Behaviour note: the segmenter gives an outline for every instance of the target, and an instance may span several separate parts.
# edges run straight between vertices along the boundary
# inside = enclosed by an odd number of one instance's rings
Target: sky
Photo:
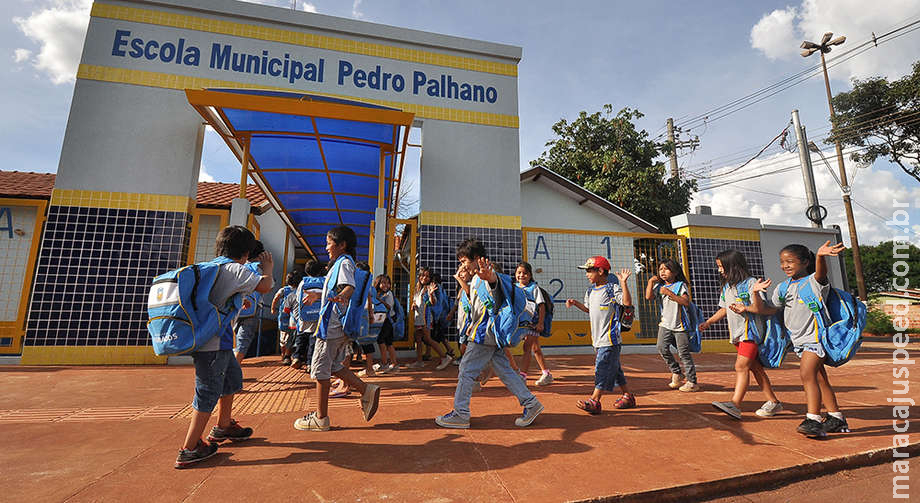
[[[714,214],[760,218],[763,223],[807,226],[804,186],[796,153],[787,152],[776,142],[759,157],[739,168],[787,127],[792,109],[798,109],[810,139],[819,145],[831,168],[815,153],[813,160],[819,200],[828,210],[827,224],[838,223],[844,230],[844,242],[849,242],[840,188],[829,173],[838,171],[833,148],[822,141],[830,129],[823,79],[817,75],[727,115],[720,108],[819,64],[818,54],[806,59],[799,55],[801,40],[818,41],[827,30],[848,37],[829,57],[884,33],[920,19],[920,4],[914,0],[876,0],[868,10],[863,0],[824,0],[741,2],[696,1],[691,4],[652,0],[643,2],[578,1],[574,2],[468,0],[464,2],[389,0],[322,1],[252,0],[257,3],[311,12],[523,47],[523,57],[518,70],[521,169],[527,169],[552,137],[551,125],[563,118],[574,120],[580,111],[597,112],[608,102],[617,110],[628,106],[645,114],[636,124],[653,138],[661,139],[667,118],[674,118],[683,140],[699,137],[699,147],[681,151],[679,161],[683,175],[699,177],[701,190],[690,204],[711,206]],[[5,170],[56,172],[91,3],[85,0],[19,0],[5,3],[5,22],[0,22],[0,78],[3,84],[0,146],[6,154]],[[890,225],[896,201],[910,204],[908,228],[915,243],[920,232],[920,183],[884,159],[863,167],[846,159],[860,244],[872,244],[902,235],[904,224]],[[833,93],[850,90],[853,80],[881,76],[894,80],[910,72],[912,62],[920,58],[920,32],[907,29],[829,68]],[[239,183],[239,164],[214,134],[206,136],[200,180]],[[791,168],[772,175],[753,177],[780,168]],[[418,178],[417,166],[406,179]]]

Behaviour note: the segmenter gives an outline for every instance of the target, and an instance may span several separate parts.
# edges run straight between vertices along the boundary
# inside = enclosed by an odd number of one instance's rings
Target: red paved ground
[[[239,395],[237,419],[257,431],[250,441],[223,445],[217,456],[187,470],[174,470],[173,462],[184,435],[193,383],[192,367],[1,367],[0,423],[4,441],[0,462],[5,478],[2,501],[201,501],[228,500],[413,502],[496,501],[565,501],[622,495],[756,474],[891,447],[892,437],[890,397],[892,389],[891,344],[867,343],[855,360],[828,373],[853,432],[819,441],[805,439],[793,431],[805,410],[796,357],[769,374],[788,411],[768,420],[752,414],[764,399],[757,389],[747,394],[744,422],[734,421],[710,407],[711,400],[728,400],[734,380],[732,354],[697,354],[701,393],[682,393],[667,389],[668,371],[657,355],[623,355],[630,386],[638,392],[639,409],[586,416],[573,403],[590,392],[593,382],[592,355],[550,356],[556,383],[534,390],[547,409],[529,429],[512,424],[521,409],[497,379],[473,397],[472,430],[444,430],[435,425],[432,417],[450,410],[457,367],[442,371],[424,370],[371,379],[384,387],[380,410],[372,422],[364,423],[356,398],[333,400],[330,412],[334,430],[323,433],[295,431],[291,425],[313,399],[312,382],[301,372],[279,367],[270,357],[244,363],[247,392]],[[920,403],[920,382],[913,378],[910,396]],[[911,441],[920,442],[920,428],[910,428]],[[855,501],[842,489],[835,502]]]

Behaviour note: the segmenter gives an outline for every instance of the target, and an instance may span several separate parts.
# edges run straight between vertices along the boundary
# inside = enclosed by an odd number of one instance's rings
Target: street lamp
[[[844,204],[847,217],[853,259],[858,288],[859,297],[863,300],[867,300],[867,293],[860,254],[857,234],[850,196],[851,189],[848,184],[847,175],[845,170],[842,149],[838,138],[834,133],[834,138]],[[829,32],[823,35],[820,45],[809,41],[804,41],[801,45],[802,50],[801,55],[806,58],[816,52],[820,52],[826,90],[832,125],[832,131],[836,131],[836,117],[832,102],[832,98],[826,64],[824,55],[832,50],[832,46],[840,45],[846,41],[846,36],[840,36],[832,40],[833,33]]]

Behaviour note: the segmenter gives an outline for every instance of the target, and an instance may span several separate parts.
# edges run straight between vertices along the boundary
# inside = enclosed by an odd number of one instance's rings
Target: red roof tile
[[[0,171],[0,197],[31,198],[50,199],[55,181],[55,173],[42,173],[11,171]],[[239,195],[239,184],[210,182],[198,182],[197,205],[215,208],[229,208],[232,200]],[[266,201],[266,197],[256,185],[247,185],[247,196],[252,206],[259,206]]]

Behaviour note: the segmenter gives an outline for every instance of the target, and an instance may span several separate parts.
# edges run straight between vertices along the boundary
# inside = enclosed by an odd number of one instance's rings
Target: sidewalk
[[[701,393],[683,393],[667,389],[668,370],[657,355],[624,355],[624,365],[630,385],[637,393],[639,408],[589,416],[575,408],[575,401],[588,395],[594,385],[592,355],[548,356],[556,381],[546,388],[531,386],[547,409],[529,429],[513,426],[522,409],[496,378],[472,399],[472,427],[468,430],[445,430],[436,426],[432,418],[450,410],[457,369],[409,371],[370,380],[383,386],[380,409],[372,423],[364,423],[357,398],[331,399],[330,412],[333,428],[330,432],[299,432],[291,424],[314,401],[312,381],[303,372],[279,366],[274,356],[245,361],[243,368],[247,391],[238,395],[234,417],[255,429],[255,437],[243,443],[224,443],[216,456],[186,470],[174,470],[173,462],[187,427],[194,370],[190,367],[0,367],[0,422],[4,443],[0,458],[5,480],[2,499],[10,501],[207,501],[226,500],[410,502],[498,501],[643,500],[663,501],[682,493],[683,500],[717,493],[740,483],[764,483],[867,463],[868,452],[891,463],[892,429],[892,370],[890,338],[866,343],[853,362],[827,372],[853,432],[811,441],[794,432],[806,408],[795,355],[781,369],[768,371],[787,411],[767,420],[752,414],[764,399],[758,388],[747,394],[743,421],[737,422],[712,408],[710,401],[729,399],[734,380],[734,354],[696,354]],[[909,396],[920,402],[920,383],[913,378]],[[916,454],[920,431],[914,422],[909,432]],[[920,356],[918,344],[909,345],[911,355]],[[842,493],[835,503],[851,501]],[[654,497],[643,492],[665,490]]]

